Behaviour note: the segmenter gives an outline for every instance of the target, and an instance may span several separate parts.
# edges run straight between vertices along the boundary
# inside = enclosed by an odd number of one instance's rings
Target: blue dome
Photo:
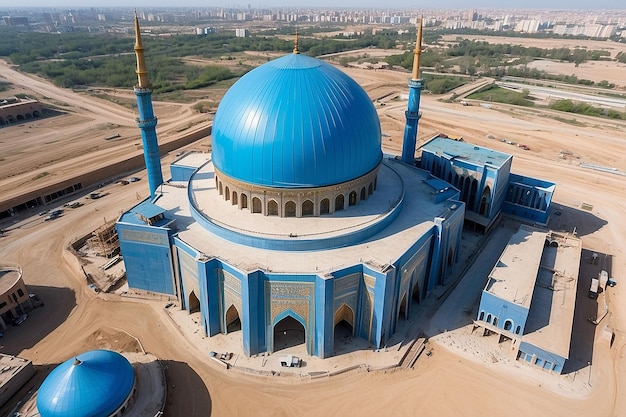
[[[107,417],[122,405],[134,387],[134,372],[132,366],[126,358],[115,352],[104,350],[95,350],[84,353],[61,364],[50,373],[41,386],[37,395],[37,407],[41,417],[77,417],[81,416],[100,417]]]
[[[256,68],[245,75],[230,88],[222,99],[215,116],[212,134],[213,142],[212,157],[215,168],[234,179],[258,185],[289,188],[316,187],[336,184],[358,178],[375,168],[382,160],[380,122],[375,108],[364,90],[346,74],[321,60],[298,54],[290,54]]]

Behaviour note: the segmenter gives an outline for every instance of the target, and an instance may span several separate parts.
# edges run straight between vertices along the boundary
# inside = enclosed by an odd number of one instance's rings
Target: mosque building
[[[299,53],[297,39],[294,51],[248,72],[228,90],[217,109],[212,130],[212,154],[188,153],[171,163],[169,181],[162,180],[148,78],[137,17],[135,21],[138,84],[135,88],[139,110],[138,126],[142,131],[151,197],[119,216],[117,229],[130,289],[175,297],[189,313],[199,312],[201,329],[207,336],[238,331],[246,356],[280,350],[282,334],[296,332],[309,354],[324,358],[333,356],[338,335],[346,331],[381,349],[394,334],[400,321],[410,318],[412,301],[421,302],[435,286],[445,284],[459,255],[462,231],[469,201],[473,213],[482,202],[500,198],[491,193],[483,200],[471,199],[462,187],[453,186],[442,170],[418,167],[415,158],[420,93],[424,82],[418,77],[421,47],[421,22],[418,31],[401,159],[382,153],[380,120],[370,98],[354,80],[328,63]],[[493,190],[507,189],[508,173],[489,177],[473,190],[484,197],[484,185]],[[454,168],[460,177],[478,178],[471,170]],[[498,207],[489,212],[489,223],[500,212]]]
[[[421,301],[435,285],[443,284],[459,254],[465,207],[456,189],[427,172],[382,153],[380,121],[371,100],[354,80],[326,62],[300,54],[296,43],[293,53],[269,62],[245,74],[223,97],[213,121],[212,154],[188,153],[171,164],[171,179],[163,183],[150,181],[151,197],[121,215],[116,224],[130,289],[176,296],[187,311],[200,313],[202,330],[210,336],[240,329],[242,347],[247,356],[277,350],[277,339],[288,329],[297,329],[309,354],[324,358],[333,355],[336,328],[341,327],[381,348],[394,333],[399,320],[409,318],[412,300]],[[151,138],[156,121],[151,108],[150,93],[139,28],[136,20],[138,123],[144,137]],[[145,153],[149,179],[161,176],[155,141],[149,140]],[[421,30],[416,50],[421,50]]]

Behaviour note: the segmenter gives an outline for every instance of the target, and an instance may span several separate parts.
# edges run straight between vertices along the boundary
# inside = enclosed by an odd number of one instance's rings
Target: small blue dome
[[[96,417],[107,417],[120,407],[129,395],[134,385],[134,372],[132,366],[127,359],[118,353],[106,350],[94,350],[79,355],[75,358],[70,359],[60,365],[51,372],[44,381],[39,390],[36,401],[38,410],[42,417],[81,417],[85,416]]]
[[[373,170],[382,160],[380,123],[375,107],[363,89],[346,74],[321,60],[298,54],[290,54],[256,68],[245,75],[230,88],[222,99],[215,116],[212,133],[212,159],[216,168],[232,178],[257,185],[290,188],[315,187],[337,184],[357,178]]]

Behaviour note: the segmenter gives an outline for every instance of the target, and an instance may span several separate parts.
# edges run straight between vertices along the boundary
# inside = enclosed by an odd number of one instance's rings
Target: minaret
[[[419,76],[420,59],[422,39],[422,18],[420,17],[417,34],[416,46],[414,52],[414,57],[412,73],[412,77],[409,81],[409,91],[408,108],[405,113],[406,119],[401,158],[402,162],[412,165],[414,165],[415,154],[418,123],[420,116],[419,111],[421,91],[423,87],[423,81]]]
[[[141,130],[144,153],[144,158],[148,176],[148,180],[151,197],[154,198],[157,189],[163,182],[160,157],[156,132],[157,119],[154,115],[151,97],[152,92],[148,78],[145,62],[144,49],[141,39],[138,17],[135,11],[135,29],[136,41],[134,47],[137,63],[137,69],[138,83],[134,88],[134,92],[137,98],[137,103],[139,116],[136,120],[137,125]]]

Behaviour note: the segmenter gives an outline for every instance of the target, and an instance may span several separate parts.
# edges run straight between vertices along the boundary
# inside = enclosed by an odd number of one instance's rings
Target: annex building
[[[481,297],[475,328],[481,328],[484,335],[497,334],[501,343],[510,343],[514,357],[521,361],[526,362],[552,372],[561,373],[569,355],[573,320],[582,247],[582,241],[574,236],[541,230],[527,226],[521,226],[511,239],[489,276]]]
[[[437,135],[421,147],[421,156],[417,165],[453,185],[460,193],[460,198],[466,205],[466,222],[481,230],[488,230],[502,213],[541,225],[546,225],[549,218],[549,210],[556,185],[551,182],[515,174],[511,172],[513,156],[502,152]]]

